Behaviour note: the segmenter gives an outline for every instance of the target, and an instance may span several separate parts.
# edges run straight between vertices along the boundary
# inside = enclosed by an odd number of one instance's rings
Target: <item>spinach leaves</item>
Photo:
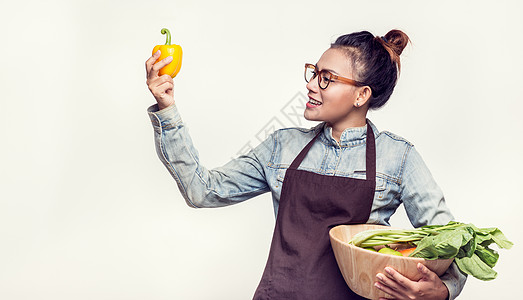
[[[499,257],[499,253],[488,247],[495,242],[499,248],[510,249],[513,245],[498,228],[478,228],[472,224],[466,224],[452,221],[445,225],[430,225],[421,227],[416,229],[402,230],[390,229],[366,231],[355,235],[349,243],[362,247],[370,247],[395,243],[407,242],[416,245],[416,250],[409,256],[422,258],[430,260],[439,259],[446,259],[453,258],[459,268],[463,273],[471,275],[481,280],[491,280],[497,277],[497,273],[493,269]]]

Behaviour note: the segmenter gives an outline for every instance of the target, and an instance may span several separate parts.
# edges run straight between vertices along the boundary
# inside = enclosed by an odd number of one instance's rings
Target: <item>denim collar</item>
[[[342,147],[350,147],[359,145],[364,144],[366,139],[367,133],[367,125],[360,127],[347,128],[343,131],[340,137],[339,145]],[[328,145],[338,146],[338,142],[333,138],[332,132],[332,128],[327,123],[323,123],[323,133],[320,137],[322,142]],[[367,121],[370,125],[376,137],[377,137],[379,132],[374,124],[367,118]]]

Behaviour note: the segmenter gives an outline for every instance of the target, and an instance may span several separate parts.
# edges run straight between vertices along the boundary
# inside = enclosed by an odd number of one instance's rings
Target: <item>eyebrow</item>
[[[319,69],[317,70],[321,71],[323,70],[328,71],[336,75],[338,75],[340,74],[335,71],[331,69],[322,69],[320,70],[317,65],[315,65],[316,69]]]

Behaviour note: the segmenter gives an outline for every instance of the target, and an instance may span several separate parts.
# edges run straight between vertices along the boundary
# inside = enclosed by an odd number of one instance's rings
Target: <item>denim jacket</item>
[[[210,207],[218,207],[235,204],[270,191],[276,215],[286,170],[298,154],[320,129],[324,132],[318,138],[301,164],[299,168],[321,174],[365,179],[366,132],[367,126],[346,129],[342,134],[339,142],[332,137],[332,128],[322,123],[310,129],[296,128],[280,129],[271,134],[266,140],[246,154],[240,156],[221,167],[209,170],[200,164],[198,152],[193,145],[187,128],[184,124],[175,105],[159,111],[156,104],[147,109],[154,129],[157,154],[175,180],[188,205],[195,208]],[[372,122],[368,121],[375,135],[376,141],[376,183],[375,194],[368,223],[375,224],[389,225],[389,220],[400,204],[404,205],[411,224],[415,227],[431,224],[445,224],[454,219],[447,207],[442,193],[414,146],[405,139],[386,131],[379,132]],[[449,290],[449,299],[454,299],[461,291],[467,278],[453,264],[441,278]]]

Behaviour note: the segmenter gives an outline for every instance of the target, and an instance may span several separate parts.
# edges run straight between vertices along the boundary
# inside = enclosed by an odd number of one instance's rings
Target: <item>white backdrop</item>
[[[518,226],[522,207],[523,131],[522,18],[523,4],[519,1],[286,1],[261,1],[255,4],[245,1],[28,1],[3,3],[0,15],[1,46],[0,51],[0,299],[250,299],[260,279],[268,253],[274,222],[272,205],[268,194],[232,207],[194,210],[186,206],[174,182],[156,156],[151,125],[145,109],[155,101],[145,85],[145,62],[154,46],[166,41],[159,29],[170,28],[174,43],[183,45],[184,64],[175,82],[175,98],[205,165],[210,168],[223,164],[266,129],[271,120],[285,120],[284,107],[307,92],[302,74],[305,61],[314,63],[338,35],[366,29],[381,36],[394,27],[405,31],[414,42],[402,54],[402,76],[389,104],[369,116],[379,128],[405,137],[416,145],[443,191],[456,219],[483,227],[497,226],[517,245],[511,250],[500,250],[497,279],[487,283],[470,277],[460,299],[517,298],[523,238]],[[392,221],[394,226],[410,226],[402,207]]]

